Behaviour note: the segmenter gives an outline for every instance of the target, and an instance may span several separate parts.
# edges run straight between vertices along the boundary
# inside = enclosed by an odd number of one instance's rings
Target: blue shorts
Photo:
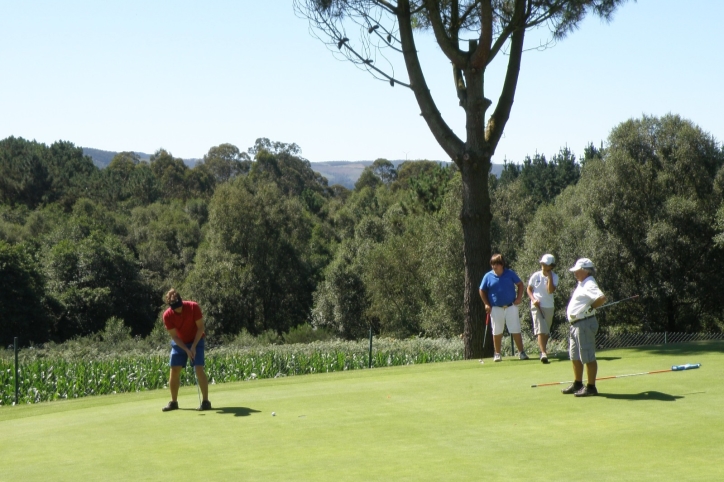
[[[179,347],[176,343],[172,341],[171,344],[170,361],[169,366],[177,366],[186,367],[188,356],[184,350]],[[204,337],[200,339],[196,347],[196,355],[193,361],[193,366],[204,366],[204,352],[205,342]],[[190,349],[193,343],[189,343],[185,346]]]

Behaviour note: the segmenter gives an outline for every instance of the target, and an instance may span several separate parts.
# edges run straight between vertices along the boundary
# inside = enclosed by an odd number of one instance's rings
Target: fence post
[[[14,336],[14,353],[15,371],[14,377],[15,399],[15,405],[18,405],[19,384],[18,375],[19,371],[18,362],[18,338]]]
[[[667,333],[665,330],[664,335],[664,344],[667,344]]]
[[[368,364],[368,368],[371,368],[372,362],[372,352],[373,334],[372,327],[370,324],[369,333],[369,353]]]

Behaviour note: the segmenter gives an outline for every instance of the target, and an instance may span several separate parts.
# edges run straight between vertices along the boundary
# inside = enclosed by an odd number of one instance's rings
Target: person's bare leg
[[[524,352],[525,352],[524,346],[522,341],[522,337],[520,333],[513,333],[512,335],[517,348],[519,352],[519,353]]]
[[[172,401],[177,401],[178,394],[180,385],[180,375],[182,368],[181,366],[172,366],[170,369],[169,383],[169,387],[171,394]]]
[[[502,342],[503,334],[499,334],[501,335],[493,335],[493,337],[494,349],[496,354],[500,354]]]
[[[595,385],[597,374],[597,361],[595,360],[586,364],[587,384],[596,386]]]
[[[547,343],[549,336],[548,334],[539,334],[538,337],[538,343],[540,351],[540,353],[547,353]]]
[[[195,366],[196,373],[198,381],[199,386],[203,397],[203,401],[208,401],[208,380],[204,370],[204,366]]]
[[[574,379],[577,382],[582,382],[583,372],[583,363],[579,360],[573,360],[572,363],[573,363]]]

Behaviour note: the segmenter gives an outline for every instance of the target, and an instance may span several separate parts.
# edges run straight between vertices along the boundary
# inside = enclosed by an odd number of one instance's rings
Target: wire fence
[[[599,333],[596,338],[596,345],[598,350],[664,344],[711,340],[724,340],[724,333],[688,333],[666,332],[654,332],[652,333],[624,334],[618,334],[612,335]]]
[[[718,340],[724,340],[724,333],[693,333],[671,332],[655,332],[612,334],[600,331],[596,337],[596,349],[601,350],[634,347],[648,346],[699,341]],[[567,353],[569,344],[568,333],[568,325],[566,324],[553,331],[548,342],[548,354],[560,354]],[[535,336],[528,330],[523,328],[523,339],[524,347],[527,353],[538,353],[539,350]],[[506,331],[501,348],[501,355],[506,356],[518,355],[518,351],[515,347],[512,338]]]

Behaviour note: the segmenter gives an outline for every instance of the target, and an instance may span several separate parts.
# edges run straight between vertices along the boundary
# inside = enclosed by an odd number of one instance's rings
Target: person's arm
[[[527,287],[527,293],[533,305],[539,308],[539,300],[536,299],[534,295],[533,288],[530,284]]]
[[[516,284],[517,292],[517,296],[514,302],[514,305],[518,305],[520,304],[522,300],[523,294],[525,292],[525,288],[523,283],[524,282],[520,281]]]
[[[186,352],[189,357],[194,358],[195,352],[194,354],[187,348],[185,344],[180,338],[177,333],[175,328],[170,328],[172,329],[167,329],[167,331],[174,342]]]
[[[595,309],[601,306],[606,302],[606,297],[604,296],[602,296],[598,298],[591,304],[591,308],[594,309]]]
[[[491,312],[491,308],[487,294],[487,292],[482,289],[479,290],[480,296],[484,304],[486,313],[490,313]]]
[[[197,330],[196,335],[191,347],[192,358],[195,358],[196,351],[196,347],[198,343],[203,336],[205,332],[205,325],[202,317],[196,321]]]
[[[548,274],[547,279],[547,290],[549,294],[554,293],[556,289],[556,286],[553,281],[553,273],[551,270]]]

